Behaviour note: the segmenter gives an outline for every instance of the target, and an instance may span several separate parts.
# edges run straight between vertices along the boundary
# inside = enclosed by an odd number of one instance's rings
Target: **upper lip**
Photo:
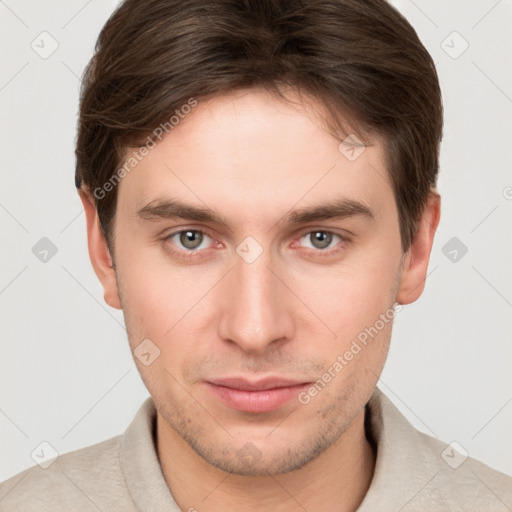
[[[240,390],[259,391],[277,388],[288,387],[306,384],[310,382],[307,381],[275,377],[268,377],[256,381],[252,381],[242,378],[234,378],[214,379],[206,381],[212,384]]]

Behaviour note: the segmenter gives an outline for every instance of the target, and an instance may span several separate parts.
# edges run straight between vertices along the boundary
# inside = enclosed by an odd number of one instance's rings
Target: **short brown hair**
[[[93,191],[104,186],[121,166],[127,147],[137,144],[191,98],[206,99],[237,89],[261,87],[279,93],[282,88],[290,88],[315,98],[325,107],[327,122],[342,128],[341,114],[359,128],[360,139],[372,131],[383,137],[389,174],[394,190],[399,216],[402,248],[408,250],[430,191],[436,185],[443,118],[441,93],[434,63],[412,27],[398,11],[382,0],[124,0],[110,17],[99,35],[94,55],[84,73],[81,92],[76,151],[75,184]],[[96,203],[100,224],[112,253],[117,190],[114,185]]]

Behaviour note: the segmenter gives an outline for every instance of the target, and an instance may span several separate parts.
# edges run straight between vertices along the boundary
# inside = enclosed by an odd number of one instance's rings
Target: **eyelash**
[[[342,247],[320,250],[322,249],[314,249],[306,248],[307,252],[314,252],[316,257],[331,257],[335,255],[345,247],[343,246],[351,241],[347,236],[343,236],[337,233],[323,229],[312,229],[301,234],[298,238],[299,241],[306,236],[318,232],[329,234],[339,238],[340,240],[337,245],[342,245]],[[172,248],[171,252],[183,259],[190,260],[202,256],[202,253],[208,249],[183,250],[179,250]],[[175,236],[185,232],[190,231],[208,236],[210,238],[215,242],[215,238],[209,232],[202,229],[183,228],[167,235],[163,238],[163,242],[167,242]]]

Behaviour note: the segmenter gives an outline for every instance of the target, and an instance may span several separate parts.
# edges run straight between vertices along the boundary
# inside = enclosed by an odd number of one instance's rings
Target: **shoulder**
[[[445,443],[414,428],[383,393],[378,388],[368,403],[368,428],[377,448],[377,455],[375,473],[362,510],[379,510],[383,502],[403,511],[422,511],[445,510],[456,511],[477,510],[481,512],[507,511],[512,509],[512,477],[504,474],[471,457],[464,448],[457,443]]]
[[[432,476],[418,496],[416,502],[421,503],[441,503],[450,505],[450,510],[456,511],[460,510],[499,511],[508,511],[512,506],[512,477],[507,475],[492,468],[482,462],[471,457],[465,449],[457,442],[444,443],[424,433],[417,431],[417,436],[423,458],[430,469]]]
[[[119,459],[119,446],[122,436],[118,436],[102,442],[58,456],[50,466],[45,469],[36,465],[8,479],[0,485],[0,508],[5,512],[46,512],[56,512],[74,510],[86,511],[109,510],[132,510],[132,504],[123,476]]]

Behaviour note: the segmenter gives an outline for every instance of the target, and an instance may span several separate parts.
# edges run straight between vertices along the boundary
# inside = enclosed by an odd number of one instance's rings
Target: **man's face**
[[[298,108],[264,92],[252,91],[219,97],[197,105],[119,184],[115,231],[117,281],[132,351],[147,339],[142,360],[150,361],[160,350],[160,355],[148,366],[136,359],[141,375],[168,430],[180,436],[208,462],[224,470],[246,474],[273,474],[300,468],[334,443],[362,411],[382,370],[390,340],[392,311],[400,284],[402,255],[397,211],[381,144],[377,139],[355,159],[359,149],[339,151],[339,142],[323,129],[317,119]],[[165,216],[166,207],[141,209],[172,200],[194,208],[211,210],[222,222]],[[344,205],[341,217],[300,219],[293,214],[327,205]]]

